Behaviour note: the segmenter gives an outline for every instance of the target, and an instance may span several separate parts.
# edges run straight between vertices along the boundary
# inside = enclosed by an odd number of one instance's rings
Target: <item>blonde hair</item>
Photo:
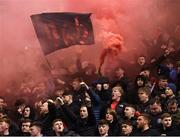
[[[120,86],[116,86],[112,88],[112,92],[113,90],[117,90],[122,94],[120,95],[124,95],[124,91],[122,87]]]

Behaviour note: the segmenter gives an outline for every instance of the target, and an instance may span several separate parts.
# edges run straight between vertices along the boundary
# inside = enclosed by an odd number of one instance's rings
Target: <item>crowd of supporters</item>
[[[137,59],[137,64],[129,64],[128,67],[119,62],[119,66],[111,70],[111,78],[102,72],[97,73],[96,67],[92,64],[88,63],[83,65],[79,57],[76,63],[78,71],[75,73],[67,72],[65,76],[61,77],[55,77],[54,81],[49,80],[35,84],[31,81],[22,82],[18,88],[12,90],[8,89],[4,92],[6,96],[0,96],[0,135],[4,136],[8,135],[13,136],[94,136],[173,136],[180,136],[180,109],[179,107],[180,99],[180,33],[178,25],[174,34],[166,36],[168,34],[161,33],[152,41],[143,40],[143,43],[148,46],[149,56],[140,55]],[[10,96],[14,96],[16,102],[14,103],[5,100]]]

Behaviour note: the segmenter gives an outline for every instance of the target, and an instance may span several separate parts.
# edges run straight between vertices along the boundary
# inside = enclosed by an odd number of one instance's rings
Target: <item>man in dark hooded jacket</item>
[[[74,132],[75,131],[70,130],[64,126],[64,124],[62,120],[60,119],[56,119],[53,121],[52,128],[53,132],[52,135],[55,136],[77,136],[79,135]]]

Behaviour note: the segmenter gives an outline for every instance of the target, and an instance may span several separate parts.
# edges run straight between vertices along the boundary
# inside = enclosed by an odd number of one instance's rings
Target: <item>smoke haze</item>
[[[141,36],[152,38],[155,32],[158,28],[164,30],[173,31],[175,25],[179,24],[179,19],[178,10],[180,7],[180,0],[120,0],[116,1],[102,0],[97,1],[81,0],[9,0],[0,0],[0,10],[1,14],[0,19],[0,40],[1,44],[0,49],[0,80],[1,84],[0,88],[4,88],[10,81],[18,79],[24,79],[27,74],[31,74],[35,79],[39,79],[44,75],[43,64],[47,64],[46,60],[41,50],[40,45],[36,36],[34,30],[30,17],[30,15],[46,12],[76,12],[93,13],[91,18],[95,35],[95,44],[91,46],[74,46],[54,52],[46,57],[49,61],[52,67],[58,66],[59,62],[63,62],[67,65],[75,61],[72,56],[76,57],[76,52],[82,51],[82,58],[98,65],[99,61],[98,59],[103,48],[103,35],[109,32],[120,35],[123,37],[126,50],[119,55],[124,59],[128,58],[129,59],[133,58],[133,55],[145,51],[146,47],[142,46],[140,39]]]

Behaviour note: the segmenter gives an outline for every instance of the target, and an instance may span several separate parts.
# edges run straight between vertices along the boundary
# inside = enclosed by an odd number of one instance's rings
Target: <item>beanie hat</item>
[[[172,90],[175,95],[176,92],[176,85],[173,83],[168,83],[167,87],[168,87]]]

